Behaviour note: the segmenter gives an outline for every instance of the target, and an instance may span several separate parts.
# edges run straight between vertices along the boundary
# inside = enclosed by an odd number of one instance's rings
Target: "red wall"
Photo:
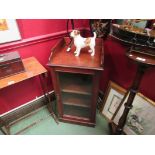
[[[38,78],[34,78],[8,87],[1,90],[0,91],[0,114],[1,114],[19,106],[34,99],[38,96],[42,95],[42,93],[40,85]],[[46,19],[48,20],[42,19],[18,19],[17,21],[22,38],[22,40],[20,41],[15,42],[11,43],[12,44],[16,43],[15,47],[21,44],[21,42],[25,40],[26,42],[32,39],[35,37],[34,41],[38,37],[51,34],[62,31],[66,32],[66,21],[68,21],[64,19],[60,20],[54,19],[56,20]],[[0,53],[8,52],[18,50],[19,53],[22,59],[35,56],[41,64],[48,69],[46,65],[47,64],[51,49],[59,39],[53,39],[55,40],[51,40],[39,43],[36,43],[16,48],[12,50],[5,50],[9,47],[10,43],[0,45]],[[82,27],[84,26],[86,21],[84,20],[75,20],[75,28]],[[53,89],[52,84],[50,79],[49,83],[49,87],[51,91]],[[11,49],[12,47],[14,48],[14,45],[11,45]]]
[[[66,19],[53,19],[55,20],[47,19],[20,19],[18,20],[17,20],[21,34],[23,39],[37,36],[41,35],[48,34],[61,31],[66,31],[66,27],[67,21]],[[83,20],[81,19],[79,20],[75,19],[74,22],[75,28],[82,27],[83,27],[88,23],[87,20]],[[69,28],[71,28],[71,23],[69,23]]]
[[[105,67],[102,76],[101,75],[100,88],[101,90],[105,91],[109,80],[112,80],[125,88],[128,88],[134,78],[136,69],[136,65],[128,61],[124,54],[125,52],[125,47],[118,42],[113,40],[109,38],[104,44],[105,46]],[[21,105],[36,98],[36,96],[40,96],[42,93],[38,78],[34,78],[29,80],[10,86],[4,89],[0,90],[0,114],[1,114]],[[35,37],[39,37],[43,35],[50,34],[57,32],[66,32],[66,19],[59,20],[55,19],[54,20],[48,19],[47,20],[43,19],[20,19],[17,20],[22,37],[22,41],[32,39]],[[15,48],[12,51],[18,50],[22,58],[27,58],[33,56],[37,58],[41,64],[47,68],[46,63],[47,65],[49,54],[50,56],[50,50],[60,38],[56,39],[50,39],[47,41],[36,43]],[[149,69],[144,76],[142,81],[140,90],[142,93],[155,101],[155,85],[153,85],[153,80],[155,77],[155,69]],[[88,29],[88,20],[75,20],[75,27],[80,28],[84,27]],[[0,46],[0,53],[7,52],[11,51],[6,49],[8,48],[5,46],[10,44],[4,44]],[[53,89],[52,84],[50,79],[49,84],[50,91]],[[21,41],[18,41],[17,44],[21,42]]]

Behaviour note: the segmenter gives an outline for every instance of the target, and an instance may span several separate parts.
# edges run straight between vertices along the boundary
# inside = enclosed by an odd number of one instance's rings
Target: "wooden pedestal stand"
[[[129,112],[132,107],[132,104],[136,94],[139,88],[140,83],[144,73],[145,73],[146,69],[150,67],[155,66],[155,56],[152,56],[135,52],[136,51],[130,51],[130,52],[126,54],[128,58],[137,63],[138,65],[137,72],[134,80],[130,88],[129,88],[122,101],[123,103],[127,96],[128,96],[127,102],[125,104],[125,108],[123,113],[119,120],[118,124],[115,129],[111,132],[113,132],[113,134],[120,135],[123,133],[123,128],[126,122],[127,116]],[[114,125],[112,124],[111,124],[112,126]],[[128,95],[129,93],[129,97]]]

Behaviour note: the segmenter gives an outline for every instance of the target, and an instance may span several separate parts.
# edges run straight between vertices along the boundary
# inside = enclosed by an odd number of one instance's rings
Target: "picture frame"
[[[15,19],[0,19],[0,44],[2,44],[14,41],[21,40],[21,36],[19,31],[17,23]]]
[[[115,115],[118,108],[120,107],[121,101],[123,99],[124,95],[126,92],[126,90],[120,86],[115,83],[111,81],[109,81],[108,87],[103,100],[103,107],[101,109],[101,114],[106,117],[106,118],[110,123],[113,120],[114,116]]]
[[[140,93],[138,93],[135,97],[135,98],[133,102],[133,107],[129,112],[126,123],[124,127],[123,132],[128,135],[154,135],[155,133],[155,125],[154,127],[155,121],[155,102],[151,100],[142,94]],[[127,101],[125,100],[122,105],[118,108],[118,111],[113,120],[113,123],[117,125],[120,118],[121,117],[124,110],[124,103]]]

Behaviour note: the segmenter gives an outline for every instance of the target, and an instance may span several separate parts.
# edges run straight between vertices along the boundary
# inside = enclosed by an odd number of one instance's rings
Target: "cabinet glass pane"
[[[82,94],[68,93],[63,92],[61,93],[63,104],[70,105],[72,105],[80,107],[90,108],[91,99],[91,95],[84,95]]]
[[[79,117],[86,118],[90,118],[90,109],[89,108],[79,107],[68,105],[63,104],[65,105],[63,105],[64,111],[64,115],[76,116]]]
[[[63,108],[64,112],[63,110],[64,115],[78,116],[79,117],[90,118],[90,109],[92,101],[92,85],[93,87],[92,76],[90,75],[84,74],[66,73],[59,72],[59,80],[61,93]]]
[[[73,93],[86,94],[91,95],[92,93],[92,76],[90,75],[79,74],[67,73],[61,73],[59,72],[60,88],[63,92],[69,92]]]

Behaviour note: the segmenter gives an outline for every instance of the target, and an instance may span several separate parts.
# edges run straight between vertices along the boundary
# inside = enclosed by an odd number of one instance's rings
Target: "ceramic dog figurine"
[[[75,56],[79,56],[81,49],[88,46],[90,47],[89,53],[90,52],[92,57],[93,56],[95,55],[95,44],[96,34],[94,31],[94,37],[84,38],[80,35],[80,31],[76,30],[73,30],[70,34],[70,36],[74,38],[74,44],[76,48],[76,51],[74,52],[75,54]]]

